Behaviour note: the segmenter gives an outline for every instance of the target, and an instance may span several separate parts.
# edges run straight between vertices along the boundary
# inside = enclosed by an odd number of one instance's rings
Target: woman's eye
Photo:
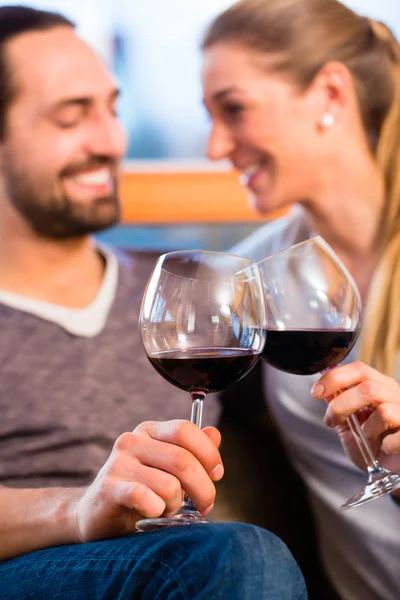
[[[244,106],[240,104],[228,104],[230,105],[225,105],[223,108],[223,112],[226,117],[230,119],[233,119],[238,117],[244,110]]]

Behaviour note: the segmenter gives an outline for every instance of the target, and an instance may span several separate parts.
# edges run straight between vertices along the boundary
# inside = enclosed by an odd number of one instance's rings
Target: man
[[[153,371],[140,347],[137,330],[138,309],[150,266],[96,245],[91,234],[118,221],[117,175],[127,141],[116,116],[117,88],[96,54],[76,36],[73,25],[60,15],[21,7],[1,7],[0,12],[0,76],[2,81],[0,103],[0,370],[0,572],[0,598],[14,599],[163,598],[285,599],[306,597],[301,574],[285,546],[268,532],[248,525],[218,524],[183,527],[132,535],[138,518],[173,514],[181,504],[184,489],[204,516],[211,512],[215,495],[214,482],[222,478],[223,468],[218,449],[221,435],[212,427],[200,430],[188,422],[164,420],[187,414],[187,394],[178,394]],[[164,422],[142,421],[150,417],[162,418]]]

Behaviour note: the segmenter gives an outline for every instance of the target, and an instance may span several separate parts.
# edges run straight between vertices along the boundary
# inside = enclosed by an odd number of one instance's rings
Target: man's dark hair
[[[44,10],[39,10],[25,6],[1,6],[0,9],[0,116],[0,140],[4,138],[6,127],[6,115],[7,109],[14,97],[16,91],[12,81],[12,76],[7,61],[5,47],[7,42],[11,39],[21,34],[36,31],[43,31],[51,29],[58,26],[64,26],[75,28],[75,24],[65,17],[58,13]]]

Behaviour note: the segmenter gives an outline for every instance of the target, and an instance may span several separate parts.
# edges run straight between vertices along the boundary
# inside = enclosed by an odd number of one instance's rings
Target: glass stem
[[[366,465],[368,474],[370,475],[383,470],[383,469],[379,464],[366,437],[358,420],[356,415],[352,414],[346,420],[348,425],[355,440]],[[328,372],[337,367],[335,366],[323,370],[322,373]],[[338,391],[335,395],[339,393]]]
[[[191,418],[191,422],[201,428],[202,421],[203,403],[206,396],[206,392],[199,390],[191,391],[192,405]],[[189,496],[185,492],[183,502],[186,510],[196,510],[196,508],[193,504]]]
[[[202,422],[203,402],[206,396],[206,393],[202,391],[193,391],[191,393],[192,403],[191,422],[201,428]]]
[[[361,454],[366,464],[368,473],[370,474],[376,471],[381,469],[381,468],[362,429],[357,417],[353,414],[348,417],[347,422],[352,433],[355,439]]]

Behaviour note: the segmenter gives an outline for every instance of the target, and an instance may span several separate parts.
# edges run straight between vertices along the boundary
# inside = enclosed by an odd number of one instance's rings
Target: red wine
[[[207,392],[217,392],[238,381],[248,373],[256,363],[260,353],[251,350],[239,348],[192,348],[185,350],[175,350],[159,352],[148,357],[155,369],[169,382],[186,391],[197,390],[203,390]]]
[[[359,330],[268,330],[266,341],[262,356],[265,361],[276,368],[293,374],[306,375],[315,374],[339,363],[345,358],[357,339]]]

